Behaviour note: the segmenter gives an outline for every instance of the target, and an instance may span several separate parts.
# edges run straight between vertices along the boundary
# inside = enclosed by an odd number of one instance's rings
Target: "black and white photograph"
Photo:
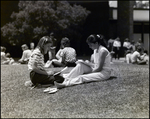
[[[124,1],[118,0],[113,1],[109,0],[38,0],[32,1],[18,0],[1,0],[1,118],[149,118],[149,33],[149,0],[128,0]]]

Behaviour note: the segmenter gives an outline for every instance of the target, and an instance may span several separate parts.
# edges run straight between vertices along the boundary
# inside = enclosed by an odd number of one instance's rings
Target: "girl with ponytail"
[[[108,80],[106,79],[110,78],[111,71],[110,64],[110,52],[107,50],[105,40],[103,35],[99,34],[91,34],[87,39],[86,41],[90,48],[93,50],[92,59],[93,62],[89,61],[77,61],[76,63],[77,65],[67,74],[63,74],[62,76],[64,79],[65,80],[61,83],[54,82],[55,85],[57,89],[58,89],[62,88],[79,84],[91,82],[96,81]]]

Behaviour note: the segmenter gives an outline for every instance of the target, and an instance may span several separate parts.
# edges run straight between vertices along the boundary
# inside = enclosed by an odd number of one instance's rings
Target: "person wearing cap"
[[[30,57],[32,52],[31,51],[26,44],[23,44],[21,47],[23,51],[21,59],[18,60],[19,63],[23,64],[27,64],[29,60],[29,56]]]

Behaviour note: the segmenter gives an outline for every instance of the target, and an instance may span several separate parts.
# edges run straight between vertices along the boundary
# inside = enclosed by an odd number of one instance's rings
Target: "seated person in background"
[[[132,53],[128,53],[126,56],[126,61],[129,65],[129,63],[136,64],[138,59],[141,60],[142,48],[141,47],[137,47],[137,50]]]
[[[4,64],[13,64],[15,62],[13,58],[11,57],[10,53],[6,53],[6,60],[1,63]]]
[[[135,49],[136,49],[140,46],[144,52],[144,45],[140,37],[139,39],[135,44]]]
[[[149,64],[149,57],[147,53],[147,50],[144,50],[144,53],[140,56],[141,58],[141,60],[138,59],[137,62],[139,64]]]
[[[30,57],[32,52],[30,51],[32,50],[29,50],[27,45],[25,44],[24,44],[21,46],[23,51],[21,59],[18,60],[19,63],[23,64],[27,64],[29,60],[29,56]]]
[[[76,52],[74,48],[70,47],[70,41],[67,37],[63,37],[65,38],[62,38],[61,42],[61,46],[62,50],[61,48],[56,55],[56,57],[59,59],[53,59],[50,64],[51,64],[55,67],[66,67],[64,66],[72,67],[76,66],[76,62],[75,64],[76,60]],[[60,54],[59,56],[57,55]]]
[[[32,41],[30,44],[30,50],[33,51],[34,49],[34,43]]]
[[[2,46],[1,47],[1,65],[2,63],[2,62],[6,60],[6,56],[5,51],[6,53],[6,48]]]
[[[48,53],[49,60],[51,60],[55,58],[55,53],[56,47],[54,46],[55,47],[51,47]]]
[[[44,56],[45,60],[44,58],[45,66],[46,67],[50,67],[48,68],[53,67],[54,67],[52,64],[52,60],[56,59],[55,58],[55,51],[56,47],[50,47],[50,48],[47,54],[45,55]]]
[[[114,39],[109,39],[108,42],[107,47],[111,55],[111,64],[113,64],[112,59],[113,61],[113,57],[115,52],[113,51],[113,47]]]
[[[56,44],[57,39],[54,37],[54,33],[52,31],[50,34],[50,38],[52,39],[53,43],[53,47],[50,48],[47,54],[44,55],[44,61],[46,64],[50,62],[51,60],[57,58],[55,57],[56,51],[56,46],[55,48]]]

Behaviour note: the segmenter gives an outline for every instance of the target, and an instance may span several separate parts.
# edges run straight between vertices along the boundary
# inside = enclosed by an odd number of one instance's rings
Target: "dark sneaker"
[[[54,77],[56,82],[61,83],[64,81],[64,77],[60,75],[55,75]]]

